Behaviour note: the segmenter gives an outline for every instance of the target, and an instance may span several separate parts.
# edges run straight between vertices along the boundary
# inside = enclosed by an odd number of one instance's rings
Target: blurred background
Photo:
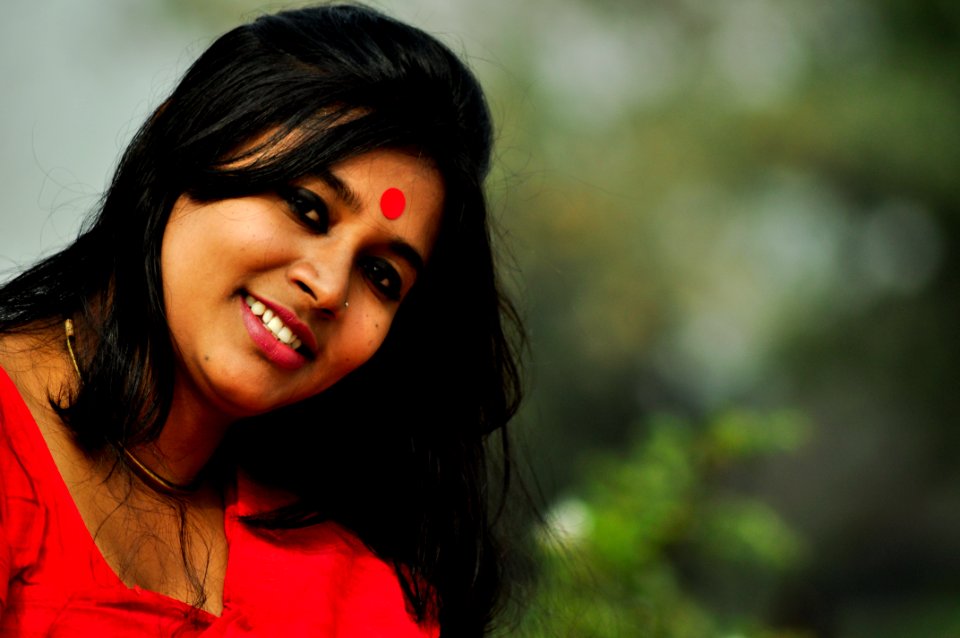
[[[400,0],[375,5],[436,35],[466,57],[486,87],[499,130],[497,166],[488,188],[510,252],[506,277],[518,296],[531,333],[530,396],[515,428],[541,486],[546,523],[530,530],[541,575],[528,612],[501,632],[516,636],[960,637],[960,400],[952,387],[960,377],[960,260],[954,247],[960,230],[960,3],[948,0]],[[216,34],[263,11],[291,5],[250,0],[44,0],[6,0],[0,30],[3,99],[0,103],[0,279],[69,240],[100,195],[120,152],[136,128]]]

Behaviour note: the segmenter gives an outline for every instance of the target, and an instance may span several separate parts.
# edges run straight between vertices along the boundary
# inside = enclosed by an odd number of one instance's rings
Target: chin
[[[219,394],[228,412],[235,418],[243,418],[261,415],[300,402],[317,395],[327,388],[329,384],[319,389],[306,390],[301,388],[297,388],[284,392],[278,389],[268,392],[253,390],[263,386],[259,383],[248,382],[225,388]]]

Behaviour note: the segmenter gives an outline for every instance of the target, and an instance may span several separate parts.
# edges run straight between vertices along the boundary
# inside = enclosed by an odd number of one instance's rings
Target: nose
[[[329,319],[337,317],[347,308],[352,258],[348,255],[341,255],[334,251],[327,251],[322,254],[299,260],[290,265],[287,272],[288,280],[298,288],[304,296],[308,298],[308,303]]]

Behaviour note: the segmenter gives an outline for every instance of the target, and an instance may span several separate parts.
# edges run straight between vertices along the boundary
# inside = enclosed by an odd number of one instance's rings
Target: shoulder
[[[229,507],[228,535],[230,547],[226,600],[227,606],[235,605],[256,625],[259,620],[276,631],[276,609],[285,609],[283,635],[326,635],[335,637],[374,636],[424,638],[439,635],[438,626],[430,621],[418,623],[413,615],[394,567],[378,557],[353,534],[337,524],[325,523],[297,529],[262,532],[248,528],[236,518],[237,513],[249,513],[247,495],[262,505],[263,493],[241,479],[238,483],[237,503]]]
[[[38,331],[24,334],[0,334],[0,418],[10,427],[22,424],[30,430],[30,434],[46,423],[47,417],[53,415],[49,402],[50,395],[56,396],[67,390],[64,380],[74,380],[72,370],[59,349],[58,334],[51,335],[49,331]]]
[[[27,493],[32,493],[32,469],[43,450],[40,446],[40,435],[32,415],[17,387],[4,368],[0,367],[0,482],[3,486],[2,493],[5,501],[14,495],[22,498]]]
[[[37,440],[39,435],[31,415],[12,381],[4,370],[0,367],[0,555],[0,560],[4,565],[8,577],[36,562],[40,551],[40,544],[46,520],[42,497],[37,482],[36,469],[41,458]]]
[[[28,469],[33,463],[32,459],[37,452],[34,437],[30,436],[31,428],[36,429],[31,414],[13,381],[4,369],[0,366],[0,482],[3,486],[2,493],[7,501],[11,495],[23,496],[19,487],[28,487],[21,484],[30,477]]]

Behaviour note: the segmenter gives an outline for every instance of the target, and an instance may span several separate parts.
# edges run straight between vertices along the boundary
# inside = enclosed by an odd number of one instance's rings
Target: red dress
[[[251,482],[240,479],[228,498],[224,524],[229,548],[222,616],[216,616],[172,598],[137,587],[128,588],[107,564],[82,520],[30,412],[9,377],[0,368],[0,636],[59,637],[109,636],[113,638],[155,636],[205,637],[310,636],[343,638],[382,637],[415,638],[436,637],[440,631],[434,622],[419,626],[411,617],[394,570],[371,553],[358,539],[334,523],[287,531],[253,534],[237,517],[265,507],[264,497]]]

